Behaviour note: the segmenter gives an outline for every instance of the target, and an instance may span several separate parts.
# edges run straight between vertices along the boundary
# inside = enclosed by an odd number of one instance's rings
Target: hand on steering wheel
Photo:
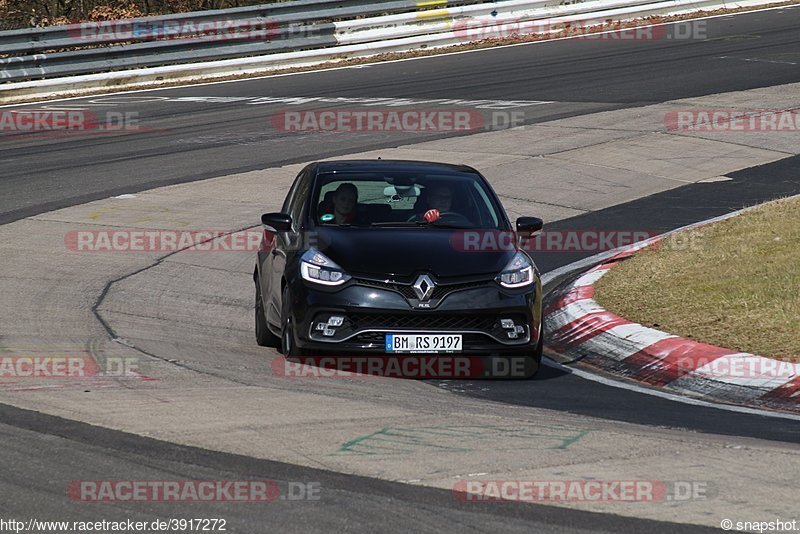
[[[440,212],[434,209],[433,210],[429,210],[424,214],[415,214],[408,219],[408,222],[417,221],[421,222],[420,219],[423,219],[430,223],[443,219],[447,217],[454,218],[469,223],[471,223],[467,217],[460,213],[450,211],[444,212]]]

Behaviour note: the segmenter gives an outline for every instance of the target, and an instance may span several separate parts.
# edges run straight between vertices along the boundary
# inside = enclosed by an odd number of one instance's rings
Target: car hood
[[[384,276],[409,277],[421,271],[428,272],[439,278],[462,277],[473,275],[493,275],[498,273],[512,260],[515,250],[465,251],[458,244],[462,230],[423,228],[396,228],[318,227],[315,240],[317,248],[346,271],[355,274]]]

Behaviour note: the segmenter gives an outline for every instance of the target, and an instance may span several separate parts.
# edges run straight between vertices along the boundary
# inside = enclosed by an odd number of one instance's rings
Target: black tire
[[[281,323],[282,327],[281,336],[281,351],[286,358],[305,356],[305,352],[296,346],[294,338],[294,332],[290,310],[291,295],[288,287],[284,287],[282,294],[282,306]]]
[[[541,333],[535,350],[531,358],[533,367],[532,366],[531,372],[526,378],[530,379],[535,378],[539,371],[541,367],[541,363],[543,355],[544,329],[543,324],[541,328]]]
[[[260,284],[256,276],[255,285],[255,331],[256,341],[259,346],[277,348],[280,346],[280,338],[271,332],[268,326],[260,289]]]

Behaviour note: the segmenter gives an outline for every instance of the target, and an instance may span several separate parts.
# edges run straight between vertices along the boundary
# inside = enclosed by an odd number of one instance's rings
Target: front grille
[[[362,279],[356,279],[356,284],[394,291],[400,293],[407,299],[416,299],[417,297],[412,286],[412,285],[377,281]]]
[[[353,314],[348,317],[354,331],[365,329],[379,329],[389,331],[393,329],[409,329],[431,331],[453,331],[470,330],[491,331],[498,318],[484,315],[444,315],[422,314]]]
[[[432,293],[431,299],[439,299],[453,292],[481,287],[484,287],[489,283],[485,281],[479,281],[475,282],[470,282],[458,284],[440,285],[436,285]]]
[[[394,291],[399,293],[408,300],[414,300],[418,298],[413,288],[413,284],[405,284],[393,282],[387,282],[364,279],[355,279],[356,284]],[[437,284],[434,288],[430,300],[437,300],[443,298],[453,292],[487,286],[491,282],[485,281],[475,281],[462,283],[448,284]]]

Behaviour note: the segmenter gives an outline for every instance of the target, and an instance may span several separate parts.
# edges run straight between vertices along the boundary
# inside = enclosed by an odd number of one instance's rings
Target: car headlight
[[[345,272],[334,262],[317,250],[311,249],[302,255],[300,263],[300,270],[302,278],[310,282],[332,286],[340,285],[351,279],[350,275]]]
[[[501,286],[508,288],[520,288],[532,284],[534,279],[534,273],[533,266],[527,255],[521,252],[517,252],[510,262],[506,266],[503,270],[495,279]]]

